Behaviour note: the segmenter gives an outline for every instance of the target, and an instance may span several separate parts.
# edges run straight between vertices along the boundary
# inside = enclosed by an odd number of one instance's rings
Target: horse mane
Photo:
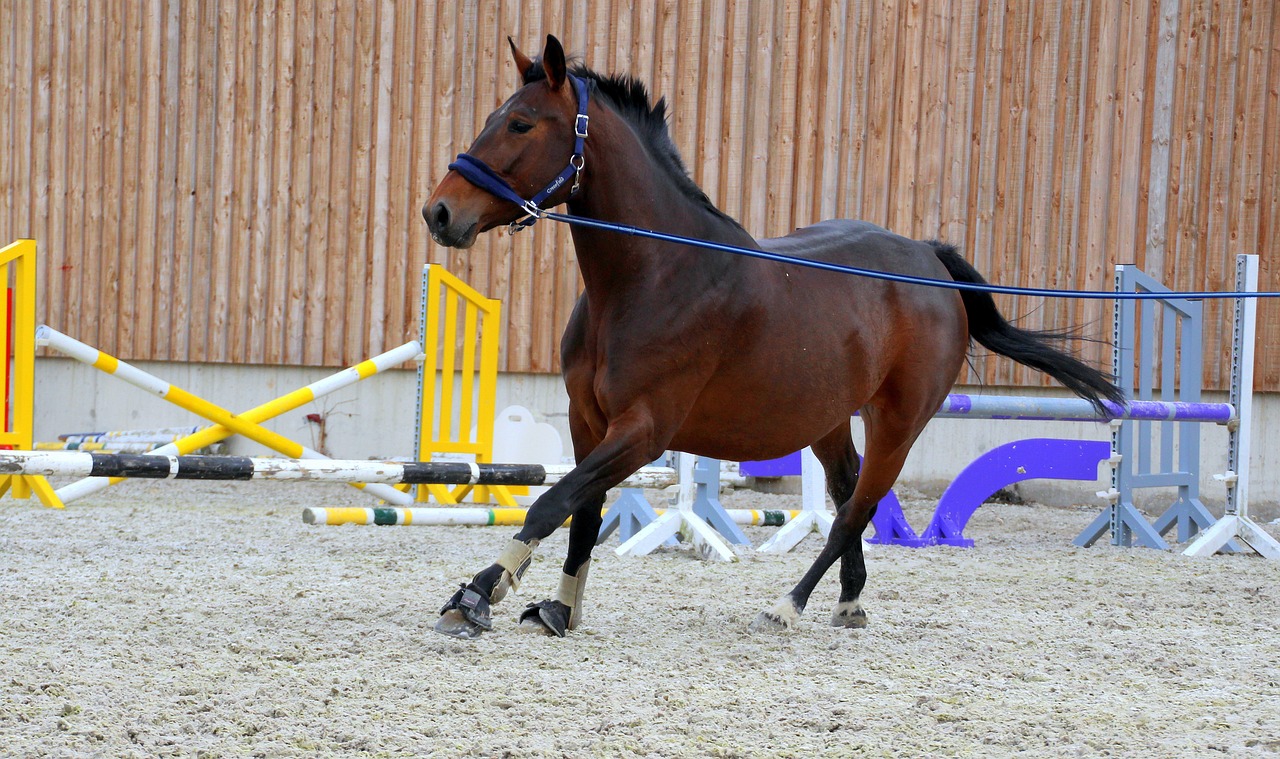
[[[587,67],[577,60],[571,60],[570,73],[588,82],[588,86],[610,107],[633,126],[661,167],[666,171],[682,194],[718,218],[745,232],[739,222],[718,208],[691,177],[679,152],[670,136],[668,125],[667,103],[664,96],[652,105],[646,84],[629,75],[603,75]],[[540,57],[522,74],[523,82],[527,84],[547,79]]]

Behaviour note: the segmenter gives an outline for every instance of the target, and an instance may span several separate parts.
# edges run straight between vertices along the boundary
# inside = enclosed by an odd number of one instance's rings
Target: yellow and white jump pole
[[[42,324],[36,331],[37,341],[68,356],[128,382],[215,423],[213,426],[152,451],[156,455],[185,455],[238,433],[292,459],[329,459],[322,454],[263,427],[260,423],[384,370],[414,359],[422,353],[419,342],[412,341],[240,414],[236,415],[157,377]],[[124,478],[88,477],[57,490],[56,495],[65,503],[102,490]],[[403,506],[413,502],[412,496],[389,485],[373,483],[350,483],[389,503]]]
[[[415,507],[405,508],[383,507],[306,507],[303,512],[303,523],[319,525],[343,525],[347,524],[366,525],[463,526],[523,526],[528,511],[523,508],[479,508],[455,507]],[[750,526],[782,526],[802,514],[801,510],[764,510],[726,509],[726,513],[736,524]],[[660,516],[667,509],[656,509]]]

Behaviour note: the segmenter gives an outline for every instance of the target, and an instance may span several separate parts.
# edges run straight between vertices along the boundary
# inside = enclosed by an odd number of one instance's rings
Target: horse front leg
[[[518,619],[522,625],[538,626],[548,633],[560,637],[565,637],[567,631],[576,628],[581,620],[583,596],[591,562],[591,552],[595,545],[602,521],[603,494],[597,500],[585,503],[572,517],[568,549],[556,594],[554,598],[528,604]]]
[[[529,604],[519,617],[521,626],[539,627],[548,633],[561,637],[580,623],[582,612],[582,602],[593,549],[596,544],[602,520],[603,494],[596,501],[584,503],[572,516],[567,553],[555,598]],[[600,439],[589,427],[576,405],[571,403],[569,411],[569,425],[573,443],[576,462],[581,463],[600,445]]]
[[[555,615],[564,615],[564,628],[570,627],[573,621],[573,609],[578,606],[587,564],[582,557],[581,545],[590,522],[594,521],[598,530],[600,508],[607,492],[658,455],[665,443],[655,443],[652,419],[645,413],[632,413],[611,423],[603,440],[572,471],[540,497],[529,509],[523,526],[491,566],[477,574],[446,603],[435,626],[437,632],[460,638],[473,638],[492,628],[490,606],[502,599],[509,589],[517,588],[529,566],[534,549],[572,515],[583,515],[583,526],[571,531],[571,548],[557,600],[566,610],[555,609]],[[595,520],[584,513],[586,509],[595,509]]]

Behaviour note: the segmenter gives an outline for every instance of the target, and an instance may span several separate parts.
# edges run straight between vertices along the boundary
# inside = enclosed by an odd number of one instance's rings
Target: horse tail
[[[1082,362],[1055,346],[1065,341],[1070,336],[1060,332],[1024,330],[1014,326],[1000,314],[990,293],[962,289],[961,295],[967,315],[971,337],[987,349],[1050,375],[1077,395],[1088,400],[1101,411],[1103,398],[1123,405],[1125,396],[1108,375]],[[985,285],[986,281],[977,270],[964,259],[952,245],[937,241],[928,241],[954,281]]]

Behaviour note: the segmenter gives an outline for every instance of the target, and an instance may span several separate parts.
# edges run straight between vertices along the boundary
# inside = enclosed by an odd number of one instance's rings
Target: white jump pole
[[[238,456],[169,456],[150,454],[105,454],[63,451],[0,451],[0,474],[85,477],[115,477],[153,479],[183,479],[245,481],[254,479],[346,483],[481,485],[551,485],[567,476],[576,467],[565,465],[511,464],[480,464],[465,462],[406,462],[358,460],[266,458]],[[645,467],[623,481],[619,487],[664,487],[675,483],[675,471],[664,467]]]
[[[522,508],[445,506],[447,507],[305,507],[302,514],[304,524],[324,525],[427,526],[519,526],[525,523],[527,509]],[[726,509],[725,513],[738,525],[751,526],[774,526],[783,524],[801,514],[798,510],[764,510]],[[665,513],[666,509],[659,509],[658,514]]]

